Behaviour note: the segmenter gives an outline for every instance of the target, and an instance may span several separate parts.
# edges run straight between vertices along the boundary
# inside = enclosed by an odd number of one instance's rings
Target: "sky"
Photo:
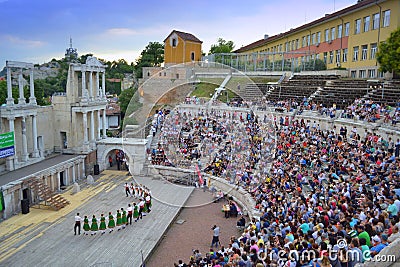
[[[5,65],[6,60],[19,61],[42,64],[54,58],[59,59],[63,57],[71,36],[79,55],[90,53],[99,58],[110,60],[124,59],[128,62],[134,62],[148,43],[156,41],[162,43],[173,29],[191,33],[203,41],[202,51],[207,53],[212,45],[220,38],[233,41],[236,49],[263,38],[265,34],[271,36],[309,22],[354,4],[358,0],[288,0],[284,1],[264,0],[227,1],[223,0],[146,0],[107,0],[0,0],[0,71]]]

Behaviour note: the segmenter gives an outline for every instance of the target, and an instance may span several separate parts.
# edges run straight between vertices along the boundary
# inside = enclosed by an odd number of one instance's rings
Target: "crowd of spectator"
[[[199,109],[195,115],[189,111],[177,110],[165,118],[162,134],[163,145],[168,147],[169,151],[168,157],[172,163],[178,165],[181,160],[185,159],[191,164],[199,164],[203,171],[224,178],[248,191],[256,201],[255,208],[263,215],[248,226],[240,237],[234,237],[226,247],[216,251],[211,250],[203,256],[197,251],[186,266],[332,266],[336,267],[347,266],[351,267],[373,257],[397,238],[400,225],[398,212],[400,208],[400,141],[385,138],[372,132],[363,137],[353,128],[349,133],[344,129],[321,130],[315,122],[286,118],[271,119],[266,116],[261,118],[253,113],[228,112],[221,110],[204,111]],[[347,257],[350,251],[354,252],[352,257]],[[309,255],[302,258],[295,255]],[[327,254],[336,251],[335,255]]]

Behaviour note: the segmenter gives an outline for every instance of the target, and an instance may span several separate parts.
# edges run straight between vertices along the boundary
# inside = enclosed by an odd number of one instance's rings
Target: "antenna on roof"
[[[332,2],[334,3],[334,7],[333,11],[335,12],[335,0]]]
[[[72,37],[70,35],[70,48],[74,47],[72,45]]]

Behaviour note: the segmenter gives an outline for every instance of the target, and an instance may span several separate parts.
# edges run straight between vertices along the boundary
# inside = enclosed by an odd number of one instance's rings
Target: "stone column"
[[[83,121],[84,137],[84,144],[87,144],[88,143],[88,139],[87,126],[88,128],[87,119],[87,112],[85,111],[81,114],[83,114]]]
[[[82,97],[87,99],[89,97],[88,94],[86,87],[86,75],[85,70],[83,70],[81,71],[82,75]]]
[[[77,179],[80,180],[81,178],[80,170],[81,172],[80,162],[78,162],[77,165]]]
[[[10,117],[8,118],[9,124],[9,130],[10,132],[14,132],[14,123],[15,117]]]
[[[13,171],[15,168],[15,162],[17,162],[16,147],[14,147],[15,152],[14,156],[7,157],[6,160],[6,170],[9,171]],[[15,117],[8,117],[9,126],[9,130],[10,132],[14,132],[15,131],[14,127],[14,123]],[[14,145],[15,143],[15,132],[14,134]]]
[[[26,120],[24,116],[23,115],[21,123],[22,135],[22,161],[26,162],[28,159],[27,143],[26,130]]]
[[[26,104],[26,103],[24,95],[23,81],[22,68],[19,74],[18,80],[19,90],[19,95],[18,104]]]
[[[103,71],[102,74],[102,91],[103,99],[107,98],[106,97],[106,88],[105,75],[105,71]]]
[[[34,93],[34,69],[31,69],[30,72],[30,93],[29,104],[33,105],[37,105],[36,99]]]
[[[94,72],[90,71],[89,82],[89,95],[91,100],[93,100],[93,73]]]
[[[11,68],[7,67],[7,105],[14,105],[14,100],[12,94],[12,79]]]
[[[37,139],[37,120],[36,115],[33,115],[32,118],[32,129],[33,147],[33,157],[37,158],[38,156],[39,158],[39,153]]]
[[[95,141],[95,137],[94,128],[95,128],[94,121],[94,111],[91,111],[90,114],[90,142],[94,142]]]
[[[98,123],[97,128],[97,140],[100,140],[101,138],[100,132],[101,126],[100,128],[101,121],[100,112],[102,111],[98,110],[97,111],[97,125]]]
[[[75,162],[73,166],[72,164],[72,183],[75,183],[76,180],[75,175]],[[79,169],[79,164],[78,167]]]
[[[103,130],[103,138],[107,138],[106,129],[106,109],[103,109],[103,126],[102,124],[103,128],[102,126]]]
[[[96,71],[96,99],[101,98],[101,94],[99,90],[100,90],[99,87],[100,87],[99,80],[99,73],[100,72]]]
[[[85,178],[85,162],[83,161],[81,165],[82,165],[82,174],[81,179],[82,177]]]
[[[61,187],[60,178],[60,173],[61,172],[57,171],[56,179],[58,180],[56,181],[57,187],[57,191],[61,191],[60,185]]]

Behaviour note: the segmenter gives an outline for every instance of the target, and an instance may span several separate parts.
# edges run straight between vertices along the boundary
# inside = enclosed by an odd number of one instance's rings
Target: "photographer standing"
[[[219,244],[220,245],[219,237],[220,233],[220,228],[218,226],[214,225],[212,228],[213,232],[213,236],[211,245],[211,249],[215,244],[216,249],[217,248]]]

